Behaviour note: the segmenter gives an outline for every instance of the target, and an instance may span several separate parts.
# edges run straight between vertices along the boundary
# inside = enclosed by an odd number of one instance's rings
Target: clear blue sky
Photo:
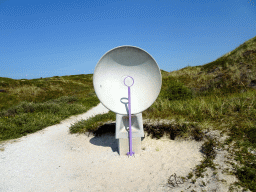
[[[189,66],[203,65],[213,61],[237,47],[246,41],[256,36],[256,4],[254,0],[135,0],[20,0],[0,0],[0,77],[6,77],[14,79],[34,79],[34,78],[82,74],[92,74],[99,59],[109,50],[121,45],[130,45],[142,48],[150,54],[156,61],[161,69],[169,72]]]

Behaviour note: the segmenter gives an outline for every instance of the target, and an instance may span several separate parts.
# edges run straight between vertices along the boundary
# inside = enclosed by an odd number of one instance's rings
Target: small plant
[[[256,144],[256,126],[254,127],[253,127],[246,131],[246,135],[248,139],[251,143]]]
[[[168,187],[176,187],[180,185],[178,184],[183,184],[186,179],[185,177],[181,177],[181,179],[177,179],[176,173],[175,173],[171,175],[168,180],[168,185],[167,183]]]
[[[193,177],[193,173],[191,173],[193,172],[189,173],[188,178],[189,179],[191,179]]]
[[[203,151],[206,155],[208,158],[214,159],[216,155],[216,151],[215,153],[214,149],[216,146],[215,138],[213,141],[213,139],[209,139],[206,143],[204,143],[202,147]]]
[[[218,181],[225,182],[225,183],[228,182],[224,179]]]
[[[181,178],[183,182],[187,180],[186,179],[185,177],[181,177]]]

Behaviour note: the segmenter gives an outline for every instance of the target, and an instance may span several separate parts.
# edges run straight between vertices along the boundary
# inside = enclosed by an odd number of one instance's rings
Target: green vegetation
[[[92,74],[87,75],[79,75],[47,78],[43,79],[23,80],[15,80],[7,78],[0,78],[0,89],[7,91],[5,92],[0,92],[0,141],[5,141],[5,140],[18,138],[37,131],[49,126],[56,124],[70,116],[80,114],[85,112],[99,103],[99,101],[94,91],[92,81]]]
[[[161,91],[159,96],[152,106],[143,112],[143,119],[149,119],[153,121],[166,120],[175,120],[175,123],[167,123],[154,126],[144,123],[144,132],[159,140],[165,133],[170,135],[170,140],[179,137],[184,139],[190,138],[200,141],[205,140],[202,149],[205,156],[203,161],[196,168],[195,175],[189,173],[188,178],[196,181],[197,177],[202,177],[207,167],[216,169],[213,161],[216,155],[214,148],[224,148],[224,145],[233,145],[227,150],[234,155],[238,165],[232,165],[235,171],[229,174],[234,174],[240,180],[235,184],[251,191],[256,191],[256,156],[249,151],[256,150],[256,123],[255,119],[256,113],[256,36],[234,50],[214,61],[205,65],[192,67],[188,66],[178,71],[168,72],[161,70],[163,83]],[[7,92],[0,92],[0,141],[17,138],[60,122],[70,116],[86,112],[90,108],[97,105],[99,101],[94,91],[92,81],[92,75],[80,75],[28,80],[15,80],[7,78],[0,78],[0,88]],[[110,112],[102,115],[97,115],[85,121],[78,122],[70,127],[70,133],[82,133],[90,132],[97,136],[104,132],[113,131],[113,125],[107,123],[115,121],[115,113]],[[203,130],[219,130],[229,136],[222,146],[217,140],[205,136]],[[231,191],[234,186],[230,186]]]

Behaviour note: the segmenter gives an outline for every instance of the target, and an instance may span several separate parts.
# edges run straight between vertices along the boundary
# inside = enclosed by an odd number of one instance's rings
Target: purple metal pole
[[[131,85],[132,86],[134,82],[133,78],[129,76],[127,76],[124,80],[124,84],[127,86],[128,86],[128,99],[129,115],[129,152],[127,152],[128,157],[130,155],[131,157],[134,153],[135,154],[132,150],[132,136],[131,121],[131,100],[130,91],[130,87]],[[125,79],[128,77],[130,77],[133,81],[133,82],[130,86],[128,85],[125,84]]]
[[[128,157],[130,155],[131,157],[134,153],[132,150],[132,136],[131,121],[131,103],[130,98],[131,100],[130,95],[130,87],[128,87],[128,100],[129,104],[128,102],[129,108],[129,152],[127,153]]]

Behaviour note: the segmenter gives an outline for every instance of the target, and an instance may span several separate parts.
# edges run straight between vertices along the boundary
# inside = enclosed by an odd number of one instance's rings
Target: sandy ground
[[[118,155],[117,141],[114,134],[106,134],[100,137],[72,134],[69,133],[69,127],[76,122],[101,113],[107,113],[108,111],[101,103],[87,112],[83,114],[72,117],[63,121],[59,124],[48,127],[42,130],[13,141],[0,144],[0,168],[1,172],[0,177],[0,191],[3,192],[28,192],[32,191],[45,192],[66,192],[75,191],[79,192],[104,191],[118,192],[141,191],[190,191],[191,182],[184,183],[183,186],[172,189],[162,185],[167,184],[168,179],[173,174],[186,177],[190,171],[194,169],[203,159],[203,155],[200,149],[203,142],[189,141],[175,141],[167,139],[156,140],[146,136],[142,141],[142,152],[134,157],[122,156]],[[212,181],[213,177],[209,175],[212,186],[204,187],[206,186],[194,185],[194,189],[198,189],[203,187],[209,191],[227,191],[227,188],[217,183]],[[224,157],[220,151],[219,162],[224,162]],[[235,181],[233,177],[229,181]]]

